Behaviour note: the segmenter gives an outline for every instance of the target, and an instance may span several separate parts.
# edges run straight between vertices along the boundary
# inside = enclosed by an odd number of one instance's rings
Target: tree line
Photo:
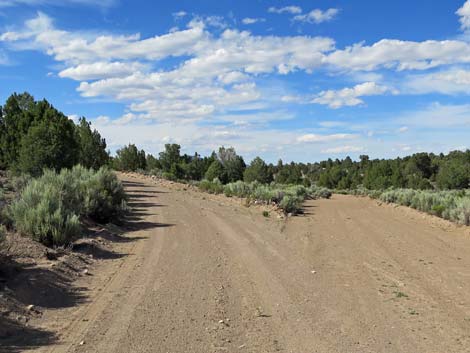
[[[453,189],[464,189],[469,188],[470,180],[470,150],[465,151],[454,151],[447,154],[419,153],[402,158],[390,159],[380,159],[370,160],[368,156],[360,156],[359,161],[353,161],[348,157],[342,160],[330,160],[306,166],[306,172],[312,180],[323,186],[336,189],[355,189],[360,186],[373,190],[381,190],[389,188],[406,188],[419,190],[438,189],[442,190]]]
[[[238,155],[233,147],[221,147],[208,156],[182,154],[180,144],[166,144],[165,149],[156,156],[147,153],[132,143],[118,150],[114,157],[106,149],[106,142],[84,117],[76,124],[45,100],[37,101],[28,93],[15,94],[8,98],[4,106],[0,108],[0,168],[38,176],[46,168],[58,171],[79,164],[87,168],[98,169],[102,166],[108,165],[117,170],[130,171],[145,171],[172,180],[218,180],[223,184],[241,180],[249,182],[307,185],[313,184],[333,189],[354,189],[360,187],[375,190],[391,188],[432,189],[464,189],[469,187],[470,179],[470,151],[454,151],[447,154],[419,153],[404,158],[386,159],[371,159],[364,154],[355,162],[349,157],[312,163],[284,163],[280,159],[277,164],[267,163],[257,156],[248,165],[242,156]]]
[[[371,160],[367,155],[361,155],[358,161],[354,161],[349,157],[312,163],[292,163],[284,164],[280,159],[277,164],[267,163],[258,156],[247,165],[242,157],[237,154],[234,148],[221,147],[206,158],[196,153],[194,155],[180,154],[181,147],[176,144],[166,144],[163,152],[156,158],[131,144],[119,150],[116,157],[112,158],[114,169],[135,171],[142,170],[173,180],[183,179],[188,180],[217,179],[224,184],[242,180],[246,182],[257,181],[264,184],[274,182],[280,184],[294,184],[308,186],[314,184],[332,189],[348,190],[363,187],[373,190],[381,190],[391,188],[407,188],[419,190],[438,189],[469,189],[470,179],[470,151],[454,151],[447,154],[419,153],[404,158]]]
[[[70,168],[78,164],[88,168],[97,169],[109,163],[109,154],[106,148],[106,142],[96,130],[92,130],[91,125],[85,118],[80,118],[78,124],[76,124],[46,100],[36,101],[29,93],[15,94],[8,98],[4,106],[0,108],[0,168],[36,176],[40,175],[45,168],[58,171],[64,168]]]

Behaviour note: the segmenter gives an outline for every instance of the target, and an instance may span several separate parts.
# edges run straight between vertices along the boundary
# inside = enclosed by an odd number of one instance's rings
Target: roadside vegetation
[[[27,93],[11,95],[3,107],[0,107],[0,167],[3,171],[2,184],[0,199],[0,242],[4,238],[6,227],[11,231],[20,233],[48,246],[67,245],[80,236],[89,221],[105,223],[121,219],[126,208],[126,196],[122,185],[115,174],[109,167],[109,153],[106,149],[106,142],[85,118],[80,118],[77,124],[55,108],[45,100],[37,101]],[[9,195],[6,200],[4,190]]]
[[[458,190],[470,188],[470,151],[456,151],[446,154],[419,153],[408,157],[392,159],[371,159],[363,154],[357,162],[348,157],[342,160],[329,160],[313,163],[284,163],[281,159],[275,164],[267,163],[259,157],[254,158],[250,163],[246,163],[242,157],[232,148],[221,147],[208,156],[181,154],[181,146],[177,144],[167,144],[164,151],[159,153],[158,159],[133,145],[124,146],[110,162],[116,170],[139,171],[172,180],[213,181],[216,177],[223,185],[240,180],[249,183],[256,181],[263,184],[302,185],[306,186],[315,185],[334,190],[353,190],[362,189],[373,190],[402,189],[425,190]]]
[[[112,161],[113,167],[120,170],[135,171],[173,181],[190,182],[198,186],[200,190],[213,194],[224,194],[229,197],[236,197],[245,198],[250,202],[269,204],[275,204],[285,212],[295,214],[300,212],[303,201],[307,198],[327,198],[331,197],[331,191],[324,187],[319,187],[302,178],[301,171],[296,169],[292,174],[290,172],[274,176],[272,165],[266,163],[258,156],[247,166],[243,158],[237,154],[234,148],[221,147],[209,157],[201,157],[197,152],[194,156],[180,155],[180,146],[176,144],[165,144],[165,151],[161,152],[158,159],[140,150],[134,145],[131,144],[117,151],[117,155]]]
[[[4,215],[3,223],[47,244],[64,244],[81,232],[77,224],[87,218],[102,222],[118,219],[125,207],[122,187],[110,170],[134,171],[170,180],[196,184],[202,191],[234,197],[241,197],[253,202],[276,205],[287,213],[299,213],[304,200],[308,198],[330,197],[332,192],[369,196],[385,201],[404,205],[463,224],[469,224],[470,184],[470,151],[456,151],[446,154],[419,153],[405,158],[373,160],[364,155],[356,161],[349,158],[310,163],[285,163],[280,159],[275,165],[257,157],[248,163],[233,148],[221,147],[208,156],[182,154],[179,144],[166,144],[164,150],[155,157],[132,144],[122,147],[112,157],[106,149],[106,142],[84,117],[75,123],[45,100],[37,101],[27,93],[12,95],[0,110],[0,168],[9,172],[17,193]],[[70,185],[62,186],[67,177]]]
[[[387,203],[391,203],[409,207],[426,213],[434,215],[459,224],[470,226],[470,190],[424,190],[402,189],[374,190],[370,190],[362,188],[351,190],[339,190],[338,193],[349,194],[361,196],[367,196],[381,201]]]
[[[331,192],[366,196],[411,207],[462,224],[469,224],[467,206],[470,202],[470,191],[466,191],[470,184],[470,152],[455,151],[445,155],[419,153],[408,157],[389,160],[370,160],[368,156],[361,156],[357,162],[348,157],[343,160],[329,160],[316,163],[293,163],[285,164],[280,160],[276,165],[268,164],[259,157],[255,158],[247,165],[234,149],[222,147],[207,157],[202,157],[197,153],[192,156],[180,153],[181,146],[175,144],[167,144],[158,159],[133,145],[127,146],[120,150],[112,162],[115,168],[123,170],[137,171],[170,180],[195,183],[202,190],[210,193],[241,197],[264,203],[275,203],[287,213],[296,213],[300,211],[302,202],[306,198],[330,197]],[[304,187],[307,193],[300,195],[293,191],[300,186]]]
[[[215,194],[223,194],[228,197],[236,197],[245,198],[250,202],[266,204],[272,204],[276,205],[286,213],[290,213],[295,214],[301,212],[302,203],[309,198],[330,198],[332,194],[331,191],[325,188],[314,186],[306,187],[302,185],[285,185],[272,183],[270,184],[263,184],[255,180],[251,183],[240,181],[235,182],[224,185],[217,178],[212,181],[204,180],[197,184],[200,190]]]
[[[96,171],[79,166],[75,166],[71,169],[64,169],[59,173],[49,170],[45,170],[42,176],[31,180],[9,207],[8,213],[16,230],[48,246],[68,244],[79,236],[82,228],[81,220],[90,219],[102,223],[119,220],[126,209],[126,198],[123,187],[113,172],[104,167]]]
[[[1,182],[0,185],[0,254],[3,249],[7,231],[5,224],[7,223],[5,219],[5,212],[6,202],[4,186]]]

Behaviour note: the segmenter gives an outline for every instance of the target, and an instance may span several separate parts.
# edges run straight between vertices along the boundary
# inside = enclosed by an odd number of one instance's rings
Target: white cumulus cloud
[[[95,121],[120,136],[123,124],[139,132],[149,126],[167,126],[166,136],[176,136],[168,126],[177,125],[197,126],[197,120],[221,129],[209,136],[200,130],[193,140],[190,132],[181,132],[182,142],[207,146],[205,138],[215,143],[238,136],[246,151],[258,152],[256,135],[272,121],[295,119],[295,111],[286,112],[286,103],[320,104],[335,108],[364,104],[364,97],[396,93],[387,81],[393,71],[413,71],[406,78],[410,83],[392,82],[402,93],[439,92],[470,94],[470,76],[466,67],[470,62],[470,43],[458,39],[415,41],[384,39],[374,43],[357,43],[347,47],[338,47],[333,38],[304,35],[262,35],[228,27],[220,17],[199,17],[171,31],[144,37],[137,33],[118,34],[98,31],[69,31],[57,28],[52,18],[41,12],[19,27],[8,27],[9,31],[0,34],[1,47],[10,52],[22,50],[40,51],[54,59],[59,68],[58,77],[76,80],[78,92],[84,97],[104,98],[125,104],[124,112],[116,121],[106,116]],[[469,124],[468,106],[453,107],[438,106],[387,127],[387,131],[396,133],[404,125],[411,127],[410,135],[433,119],[441,124]],[[286,75],[300,72],[310,76],[315,86],[318,72],[346,77],[346,88],[332,89],[321,85],[316,95],[300,94],[297,89],[282,87]],[[291,144],[300,149],[302,143],[325,143],[355,138],[352,134],[333,134],[335,129],[345,132],[346,126],[334,122],[319,124],[319,132],[328,130],[332,135],[305,134],[305,131],[282,134],[287,146]],[[304,21],[321,22],[328,19],[326,12],[302,14],[300,7],[274,8],[269,12],[305,16]],[[259,143],[276,151],[279,131],[272,130],[270,136]],[[347,122],[348,131],[364,133],[373,127],[354,127]],[[237,129],[232,135],[227,133],[233,127]],[[327,145],[324,149],[340,147]],[[254,17],[244,22],[253,23]],[[373,131],[379,131],[380,126],[375,126]],[[159,61],[169,59],[164,65]],[[272,81],[276,87],[268,87]],[[149,143],[153,140],[149,132]],[[399,73],[394,77],[406,76]],[[122,138],[128,140],[127,133]]]
[[[122,77],[130,75],[135,72],[144,70],[146,66],[144,64],[137,62],[128,63],[118,62],[96,62],[89,64],[81,64],[77,66],[68,68],[60,72],[59,73],[59,77],[66,78],[70,78],[79,81],[101,79],[116,77]]]
[[[302,143],[318,143],[335,141],[339,140],[352,139],[357,137],[357,135],[344,133],[342,134],[318,135],[319,134],[306,134],[302,135],[297,138],[297,142]]]
[[[466,0],[463,6],[456,11],[456,14],[460,17],[459,20],[461,24],[461,29],[465,31],[469,30],[470,28],[470,0]]]
[[[172,14],[175,19],[178,20],[188,15],[186,11],[179,11],[177,12],[176,12]]]
[[[313,23],[320,24],[318,23],[326,22],[330,21],[336,17],[339,12],[339,10],[335,8],[331,8],[324,11],[323,11],[319,9],[315,9],[311,11],[308,13],[295,16],[293,17],[294,21]]]
[[[379,69],[379,68],[403,70],[424,70],[440,66],[459,63],[470,63],[470,43],[457,40],[445,40],[441,41],[429,40],[421,42],[408,41],[388,39],[383,39],[369,46],[364,45],[364,43],[358,43],[341,50],[335,50],[323,61],[342,70],[361,70],[370,71]]]
[[[274,7],[270,7],[267,12],[281,14],[285,13],[294,14],[298,14],[302,13],[302,9],[298,6],[296,6],[290,5],[292,6],[279,7],[281,8]]]
[[[340,146],[323,149],[321,152],[325,154],[338,154],[351,153],[364,152],[365,148],[364,147],[356,146],[344,145],[346,146]]]
[[[327,105],[332,109],[336,109],[345,106],[355,106],[365,104],[361,97],[379,95],[392,91],[390,88],[376,84],[375,82],[364,82],[366,83],[359,84],[351,88],[346,88],[339,90],[330,90],[322,91],[317,97],[312,100],[312,103]]]
[[[266,19],[262,18],[254,18],[246,17],[248,18],[243,18],[242,21],[243,24],[248,25],[266,21]]]
[[[470,94],[470,70],[460,69],[450,69],[442,71],[427,74],[413,75],[409,75],[406,79],[404,85],[408,92],[414,94],[438,93],[450,95],[461,94]]]

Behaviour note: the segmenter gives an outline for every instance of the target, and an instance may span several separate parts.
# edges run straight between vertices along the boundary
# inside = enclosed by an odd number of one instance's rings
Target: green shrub
[[[21,194],[20,198],[11,205],[10,210],[11,217],[17,230],[22,234],[31,236],[35,240],[47,245],[60,245],[68,243],[74,239],[80,233],[80,224],[78,216],[72,210],[64,208],[63,194],[59,188],[55,185],[49,184],[39,179],[30,182]]]
[[[279,204],[279,207],[286,213],[291,213],[296,214],[300,212],[303,201],[303,198],[302,198],[298,196],[289,195],[285,195],[282,199]]]
[[[251,190],[250,184],[245,183],[241,181],[236,181],[238,182],[230,183],[224,186],[224,194],[229,197],[233,196],[240,197],[246,197],[250,195],[252,188]]]
[[[277,203],[282,199],[283,195],[283,191],[280,190],[269,185],[266,185],[256,184],[256,186],[254,187],[250,196],[256,200],[265,202],[266,203],[276,202]]]
[[[127,198],[122,184],[113,172],[106,168],[102,168],[91,175],[86,185],[85,192],[85,196],[84,211],[85,215],[99,222],[107,222],[119,219],[127,209]]]
[[[206,192],[213,194],[220,194],[224,192],[224,187],[220,181],[216,178],[213,181],[203,180],[198,184],[199,189]]]
[[[13,224],[20,233],[30,236],[34,239],[48,246],[69,244],[80,232],[80,218],[87,217],[100,222],[105,222],[119,218],[126,209],[126,197],[122,186],[115,174],[106,168],[95,171],[77,166],[70,170],[64,169],[58,174],[50,170],[45,170],[42,176],[29,182],[20,194],[18,199],[11,204],[8,212]]]
[[[467,190],[447,190],[439,191],[423,190],[401,189],[390,189],[380,194],[379,199],[384,202],[397,204],[406,206],[447,219],[460,224],[470,225],[470,192]],[[379,194],[379,191],[374,192]]]
[[[286,188],[285,191],[286,193],[294,195],[305,198],[307,195],[308,191],[306,187],[302,185],[294,185]]]
[[[211,164],[205,174],[205,179],[212,181],[215,179],[217,179],[223,183],[226,183],[228,178],[227,175],[226,171],[224,167],[220,161],[216,160],[211,163]]]
[[[455,207],[451,214],[452,220],[456,221],[457,223],[462,224],[468,226],[470,225],[470,198],[462,198],[458,200],[457,200],[455,204]]]
[[[264,212],[262,213],[264,217],[267,217],[265,218],[269,217],[269,212],[265,210],[266,211],[262,211]]]
[[[439,217],[443,217],[442,216],[445,210],[446,209],[444,205],[438,204],[437,204],[432,207],[432,212]]]
[[[231,188],[228,188],[224,187],[223,192],[226,197],[231,197],[236,195],[229,189]]]
[[[224,193],[225,196],[230,197],[234,196],[237,197],[246,198],[247,206],[253,201],[268,204],[274,203],[287,213],[296,213],[300,212],[303,201],[308,197],[317,198],[330,198],[332,194],[330,190],[322,187],[318,187],[314,185],[308,188],[302,185],[261,184],[260,182],[256,181],[250,183],[239,181],[223,185],[217,178],[212,182],[205,179],[197,184],[200,190],[210,193],[217,194]]]
[[[170,181],[177,181],[177,178],[173,173],[169,172],[163,172],[162,174],[162,178]]]
[[[323,198],[327,199],[331,198],[332,194],[331,190],[327,188],[323,187],[315,186],[317,185],[312,185],[307,191],[308,195],[313,198],[316,199]]]
[[[163,171],[160,169],[155,168],[150,170],[149,170],[148,174],[152,176],[156,176],[158,178],[163,178]]]
[[[207,192],[209,191],[211,182],[207,180],[203,180],[198,183],[198,188],[202,191]]]
[[[326,188],[313,186],[308,188],[302,185],[261,184],[260,182],[256,181],[250,183],[239,181],[223,185],[217,178],[213,182],[205,180],[198,183],[199,189],[206,192],[217,194],[224,193],[225,196],[230,197],[234,196],[247,199],[247,205],[254,201],[261,202],[267,204],[275,203],[287,213],[299,213],[302,203],[307,197],[320,198],[329,198],[332,194],[330,190]]]

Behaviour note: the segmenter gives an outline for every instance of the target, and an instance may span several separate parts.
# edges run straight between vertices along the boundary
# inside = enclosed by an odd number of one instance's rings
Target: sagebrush
[[[270,184],[263,184],[257,181],[249,182],[238,181],[224,185],[217,178],[212,181],[204,180],[198,183],[199,190],[215,194],[224,194],[229,197],[236,197],[245,198],[266,204],[277,204],[284,212],[293,214],[301,212],[303,201],[308,198],[329,198],[332,194],[329,189],[315,186],[307,187],[300,185],[285,185],[272,183]]]
[[[423,212],[427,213],[464,225],[470,225],[470,190],[443,190],[439,191],[435,190],[394,189],[382,190],[369,190],[361,187],[353,190],[341,190],[340,193],[362,196],[367,196],[384,202],[397,204],[413,208]]]
[[[81,219],[88,218],[101,222],[107,222],[119,218],[126,209],[126,196],[122,185],[114,173],[106,168],[102,168],[97,171],[79,166],[69,169],[65,169],[58,173],[51,170],[45,170],[42,176],[31,180],[20,193],[18,199],[13,202],[9,209],[9,215],[15,227],[20,233],[30,236],[34,239],[46,245],[63,245],[69,243],[78,236],[81,230]]]

